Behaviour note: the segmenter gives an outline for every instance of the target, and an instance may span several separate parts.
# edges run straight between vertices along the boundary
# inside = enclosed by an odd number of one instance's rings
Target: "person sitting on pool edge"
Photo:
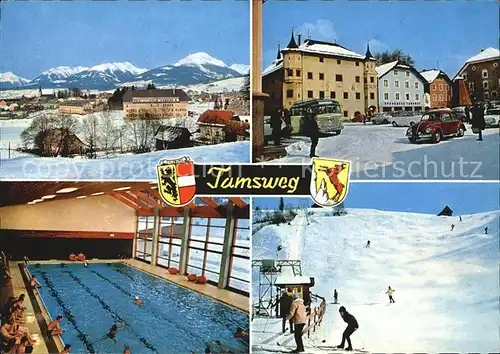
[[[59,325],[62,320],[63,316],[59,315],[58,315],[55,320],[51,321],[48,326],[48,331],[49,331],[51,335],[55,336],[56,335],[61,335],[63,331],[63,329],[59,327]]]
[[[134,304],[137,305],[142,305],[142,302],[138,296],[135,296],[134,299]]]
[[[63,351],[60,352],[60,354],[66,354],[71,352],[71,346],[70,344],[66,344],[63,350]]]
[[[36,289],[37,288],[42,287],[42,286],[35,277],[32,277],[30,280],[30,286],[32,289]]]
[[[77,257],[77,260],[82,262],[86,260],[86,258],[84,254],[82,253],[84,252],[80,252]]]

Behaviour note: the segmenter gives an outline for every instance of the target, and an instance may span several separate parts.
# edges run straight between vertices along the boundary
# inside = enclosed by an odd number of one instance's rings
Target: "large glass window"
[[[151,263],[152,243],[153,234],[154,226],[154,217],[147,216],[138,216],[138,222],[136,238],[135,258]]]
[[[160,221],[158,244],[158,254],[157,265],[168,268],[173,267],[179,269],[182,237],[184,227],[183,222],[183,217],[162,217]]]
[[[224,241],[225,226],[226,220],[215,218],[191,218],[191,230],[189,238],[187,269],[188,273],[194,273],[198,275],[205,275],[210,282],[218,283],[221,269],[222,253]]]
[[[250,267],[251,269],[250,260],[250,225],[248,219],[237,219],[235,222],[233,245],[231,254],[231,258],[229,278],[229,287],[248,293],[250,289],[249,283],[250,281]]]

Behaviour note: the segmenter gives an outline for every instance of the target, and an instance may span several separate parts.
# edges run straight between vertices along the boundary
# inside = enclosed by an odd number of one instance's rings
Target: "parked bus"
[[[293,129],[293,134],[305,134],[305,124],[306,114],[313,114],[317,116],[317,120],[320,132],[323,133],[334,133],[338,136],[344,127],[343,124],[343,116],[340,104],[338,101],[327,99],[314,99],[306,101],[294,103],[291,108],[291,122]]]

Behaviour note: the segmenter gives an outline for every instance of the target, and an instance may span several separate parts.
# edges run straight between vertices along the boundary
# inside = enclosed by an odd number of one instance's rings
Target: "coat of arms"
[[[348,190],[350,167],[350,162],[348,161],[319,158],[313,158],[313,165],[310,188],[311,196],[315,203],[324,207],[332,207],[341,203],[345,200]]]
[[[159,161],[157,168],[158,186],[158,190],[163,200],[169,205],[177,207],[183,206],[188,204],[195,198],[196,186],[194,168],[194,162],[187,156],[182,158],[171,160],[167,160],[163,159]]]

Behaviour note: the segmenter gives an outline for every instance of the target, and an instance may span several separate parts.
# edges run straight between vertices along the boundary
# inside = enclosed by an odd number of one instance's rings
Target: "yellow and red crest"
[[[173,160],[161,160],[157,166],[158,190],[163,200],[169,205],[177,207],[183,206],[189,204],[195,197],[196,189],[196,185],[194,167],[194,162],[188,157],[186,156],[182,158]]]
[[[311,196],[315,203],[324,207],[333,207],[343,202],[347,196],[350,171],[350,163],[349,161],[320,158],[313,158],[313,166],[311,178],[310,190]]]

